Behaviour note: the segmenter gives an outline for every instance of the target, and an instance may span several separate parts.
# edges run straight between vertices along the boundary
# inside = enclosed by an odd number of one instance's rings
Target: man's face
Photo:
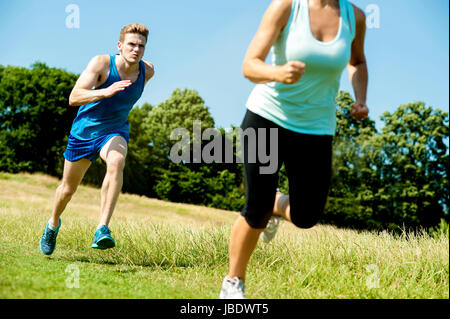
[[[145,51],[146,41],[145,37],[139,34],[131,33],[127,33],[129,34],[125,34],[123,42],[118,42],[118,47],[119,51],[125,60],[130,63],[137,63],[141,60],[143,56]]]

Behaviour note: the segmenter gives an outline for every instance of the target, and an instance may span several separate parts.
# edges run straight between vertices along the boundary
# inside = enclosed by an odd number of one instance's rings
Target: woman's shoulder
[[[287,24],[291,11],[293,1],[297,1],[295,0],[272,0],[272,1],[266,13],[267,18],[272,21],[275,21],[275,23],[283,27]]]
[[[285,8],[289,8],[289,10],[292,6],[293,1],[296,1],[294,0],[278,0],[282,2],[282,4],[281,5]]]
[[[292,4],[294,0],[272,0],[272,4],[271,2],[270,6],[277,10],[284,11],[284,12],[289,11],[291,10]]]

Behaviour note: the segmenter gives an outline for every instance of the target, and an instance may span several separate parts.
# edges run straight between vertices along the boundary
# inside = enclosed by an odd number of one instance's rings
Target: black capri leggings
[[[250,139],[246,137],[243,140],[246,202],[241,214],[252,228],[265,228],[272,215],[278,181],[278,172],[284,162],[289,184],[290,213],[292,221],[298,228],[312,228],[318,221],[320,216],[323,212],[326,202],[330,185],[332,153],[332,135],[310,135],[298,133],[286,129],[248,110],[241,125],[241,129],[245,132],[246,128],[254,128],[258,140],[261,135],[258,129],[266,129],[266,154],[269,155],[270,145],[270,128],[277,128],[278,136],[278,163],[274,174],[262,174],[260,168],[269,166],[266,158],[263,162],[256,155],[256,161],[248,156],[252,151],[255,143],[249,143]],[[258,142],[256,147],[258,155]],[[269,157],[273,158],[274,154]]]

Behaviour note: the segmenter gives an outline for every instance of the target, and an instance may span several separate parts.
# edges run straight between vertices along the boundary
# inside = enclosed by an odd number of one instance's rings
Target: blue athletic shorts
[[[128,145],[129,139],[129,135],[123,132],[119,132],[117,133],[113,133],[106,135],[90,140],[85,141],[77,139],[71,135],[69,135],[68,140],[68,144],[66,150],[63,155],[67,160],[71,162],[75,162],[83,158],[87,158],[93,162],[95,162],[98,157],[100,152],[103,147],[109,140],[115,136],[121,136],[125,139]]]

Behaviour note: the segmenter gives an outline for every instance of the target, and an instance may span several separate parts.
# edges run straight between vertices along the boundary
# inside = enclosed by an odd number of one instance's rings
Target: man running
[[[92,248],[107,249],[115,246],[115,242],[110,233],[108,226],[123,184],[123,173],[129,138],[129,128],[128,117],[129,113],[142,94],[145,85],[154,76],[154,68],[152,64],[142,60],[147,42],[148,30],[146,26],[139,24],[132,24],[122,28],[118,45],[119,54],[113,55],[99,55],[94,57],[79,77],[69,97],[69,106],[80,106],[78,113],[73,123],[68,140],[68,145],[64,154],[65,160],[62,182],[56,191],[52,215],[46,226],[40,241],[40,250],[47,255],[51,255],[55,249],[57,236],[61,223],[60,217],[76,190],[89,167],[99,156],[106,163],[107,171],[101,189],[100,222],[95,233]]]

